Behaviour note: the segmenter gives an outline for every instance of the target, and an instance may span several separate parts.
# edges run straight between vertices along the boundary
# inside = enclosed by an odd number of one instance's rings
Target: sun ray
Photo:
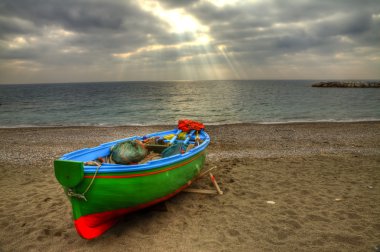
[[[168,26],[168,31],[171,35],[176,37],[179,42],[174,44],[149,44],[131,51],[114,53],[112,55],[116,60],[124,62],[121,66],[124,67],[125,63],[136,57],[144,57],[144,54],[149,54],[159,62],[161,58],[161,52],[169,51],[174,49],[178,51],[176,59],[168,61],[163,57],[160,66],[160,70],[156,69],[158,76],[164,72],[170,73],[171,67],[175,64],[181,74],[185,76],[185,79],[216,79],[231,78],[239,79],[245,75],[241,70],[233,54],[228,52],[226,45],[215,46],[213,37],[211,36],[209,27],[205,25],[188,13],[182,8],[166,9],[156,0],[147,0],[145,1],[139,1],[139,6],[145,11],[160,19],[165,24]],[[234,4],[238,1],[223,1],[220,0],[212,2],[219,7],[230,4]],[[173,77],[178,75],[178,70],[177,73],[172,73]],[[143,68],[149,67],[144,64]]]
[[[230,53],[229,53],[226,45],[220,44],[222,45],[218,45],[217,47],[219,51],[222,55],[226,61],[229,66],[231,71],[233,72],[234,78],[239,79],[243,78],[242,77],[242,75],[239,70],[240,68],[236,62],[233,55]]]

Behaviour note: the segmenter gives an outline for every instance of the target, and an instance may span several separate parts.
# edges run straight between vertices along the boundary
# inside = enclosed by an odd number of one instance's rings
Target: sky
[[[130,0],[1,0],[0,5],[0,84],[25,83],[59,83],[74,82],[186,80],[293,79],[380,79],[380,0],[212,0]]]

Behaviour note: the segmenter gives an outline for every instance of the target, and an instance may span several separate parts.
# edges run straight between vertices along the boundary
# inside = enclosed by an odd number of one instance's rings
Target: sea
[[[316,88],[311,86],[317,80],[226,80],[224,81],[139,81],[117,82],[44,84],[24,84],[0,85],[0,127],[4,128],[25,127],[76,126],[172,125],[176,124],[179,119],[190,119],[200,121],[209,125],[244,123],[259,123],[328,122],[380,121],[380,89],[372,88]]]

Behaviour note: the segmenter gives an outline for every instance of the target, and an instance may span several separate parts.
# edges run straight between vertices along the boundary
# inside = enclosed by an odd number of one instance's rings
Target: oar
[[[196,130],[192,130],[188,135],[184,142],[184,145],[187,145],[190,140],[190,138],[194,135],[195,131]]]
[[[194,135],[195,131],[196,130],[192,130],[187,136],[183,143],[184,145],[188,144],[188,143],[193,135]],[[169,145],[172,145],[177,138],[178,136],[182,131],[183,130],[177,130],[177,132],[176,132],[174,137],[169,141]]]
[[[174,137],[169,141],[169,145],[172,145],[177,138],[178,136],[182,131],[183,130],[178,129],[177,132],[176,132]]]
[[[171,145],[164,150],[161,154],[162,157],[166,157],[178,154],[181,154],[185,153],[187,146],[187,145],[190,140],[190,139],[194,133],[195,130],[192,130],[187,136],[185,140],[183,142],[181,141]]]

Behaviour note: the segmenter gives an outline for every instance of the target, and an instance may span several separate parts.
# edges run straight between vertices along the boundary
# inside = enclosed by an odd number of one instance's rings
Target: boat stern
[[[81,183],[84,177],[84,167],[83,162],[72,161],[64,160],[55,160],[54,163],[54,170],[56,178],[61,185],[65,187],[72,188],[76,186]]]

